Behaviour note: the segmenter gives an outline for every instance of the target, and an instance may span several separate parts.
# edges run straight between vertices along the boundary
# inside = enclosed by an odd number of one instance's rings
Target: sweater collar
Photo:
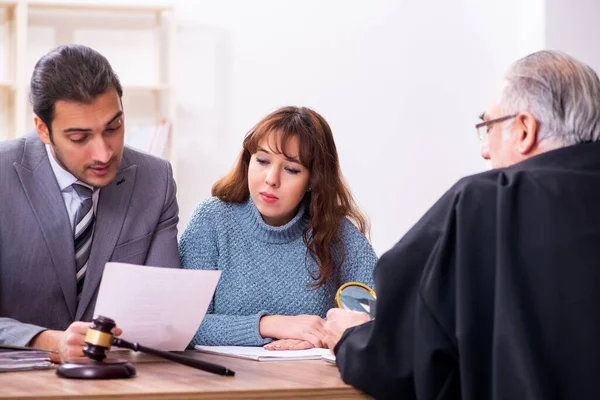
[[[307,224],[309,219],[305,212],[305,204],[302,202],[295,217],[285,225],[281,226],[272,226],[265,223],[259,211],[256,207],[251,198],[245,202],[240,204],[238,210],[240,223],[249,234],[264,242],[271,243],[288,243],[293,241],[300,237]]]

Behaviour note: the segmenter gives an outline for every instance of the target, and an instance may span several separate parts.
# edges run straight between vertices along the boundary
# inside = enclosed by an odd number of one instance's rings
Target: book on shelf
[[[127,130],[125,137],[125,144],[131,147],[162,158],[167,147],[168,140],[171,130],[171,124],[169,121],[162,119],[159,124],[141,124],[133,126],[132,128]]]

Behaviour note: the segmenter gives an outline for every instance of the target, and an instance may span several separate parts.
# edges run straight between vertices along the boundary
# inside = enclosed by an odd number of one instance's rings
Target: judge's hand
[[[341,338],[343,334],[348,328],[365,323],[371,320],[368,314],[363,312],[352,311],[335,308],[329,310],[326,316],[327,320],[324,327],[326,334],[326,344],[332,353],[334,348]]]
[[[270,343],[263,346],[266,350],[303,350],[315,347],[308,341],[297,339],[279,339],[281,340],[276,340]]]
[[[278,339],[295,339],[310,342],[313,347],[325,347],[324,336],[325,336],[324,327],[324,320],[318,316],[312,315],[284,316],[282,315],[273,315],[269,316],[264,316],[260,319],[259,326],[259,332],[262,337],[268,337]]]
[[[47,330],[40,333],[30,342],[30,346],[36,348],[56,352],[50,354],[51,361],[59,363],[84,357],[83,348],[85,345],[85,337],[91,324],[90,322],[84,322],[78,321],[71,324],[65,331]],[[112,331],[115,336],[119,336],[122,332],[121,328],[115,327]]]

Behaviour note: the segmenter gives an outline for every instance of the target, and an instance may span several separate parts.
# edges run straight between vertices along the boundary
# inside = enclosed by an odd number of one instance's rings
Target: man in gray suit
[[[170,162],[124,147],[124,118],[121,83],[105,57],[90,48],[78,45],[65,45],[57,48],[40,59],[36,65],[31,80],[31,97],[37,134],[0,144],[0,344],[25,345],[56,351],[55,362],[81,355],[87,328],[91,319],[105,262],[114,261],[163,267],[179,267],[177,240],[178,207]]]

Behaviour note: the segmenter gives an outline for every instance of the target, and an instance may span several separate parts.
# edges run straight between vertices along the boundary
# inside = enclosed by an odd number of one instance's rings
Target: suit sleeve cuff
[[[34,338],[42,332],[49,329],[42,327],[34,325],[27,324],[23,324],[23,328],[26,329],[23,334],[18,336],[14,338],[15,340],[13,344],[19,346],[31,346],[31,342],[32,342]]]

